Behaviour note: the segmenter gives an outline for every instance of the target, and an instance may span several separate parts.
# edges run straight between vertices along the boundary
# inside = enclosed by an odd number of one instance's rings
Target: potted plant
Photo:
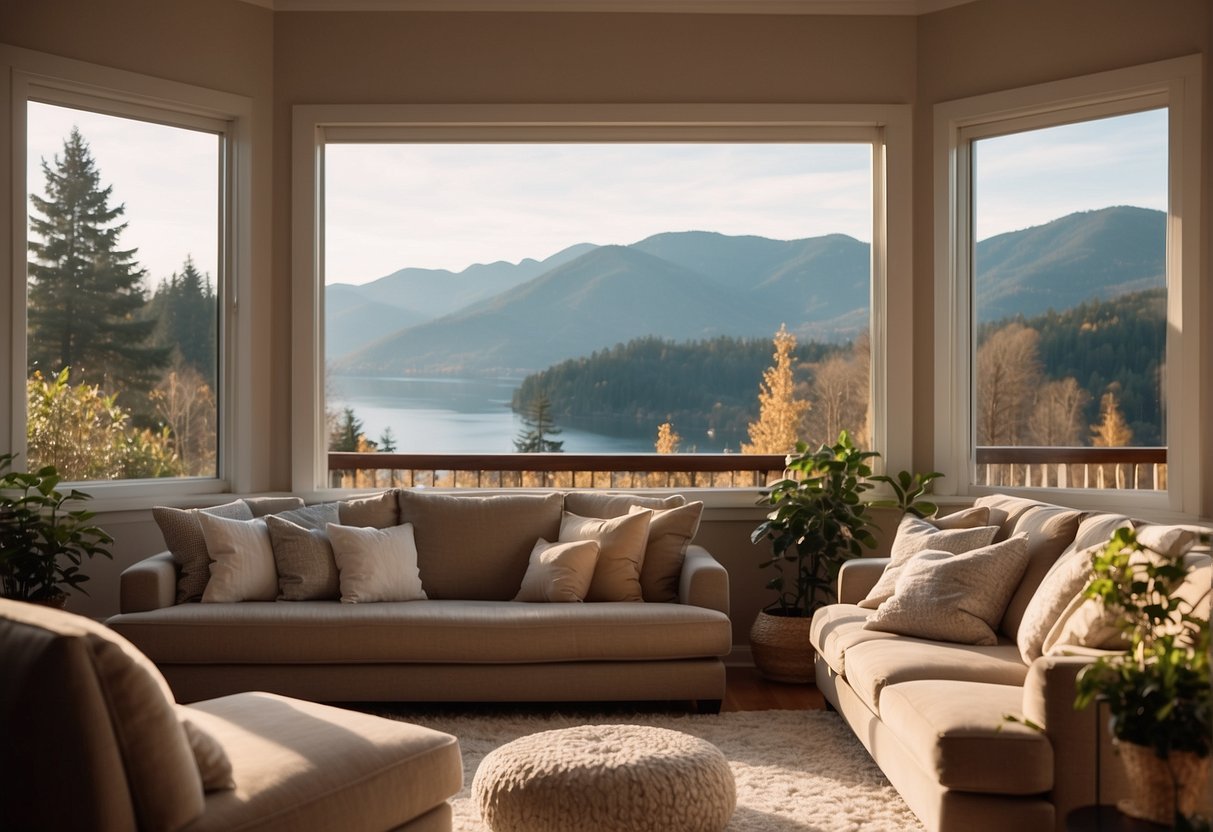
[[[1182,829],[1194,828],[1189,821],[1203,799],[1209,771],[1210,749],[1213,738],[1209,654],[1210,639],[1209,620],[1195,615],[1195,604],[1183,599],[1179,591],[1188,574],[1183,557],[1194,541],[1163,554],[1142,544],[1132,530],[1121,529],[1093,559],[1093,574],[1083,593],[1100,601],[1130,643],[1127,652],[1099,659],[1079,673],[1075,708],[1085,708],[1095,701],[1107,702],[1111,728],[1133,792],[1119,806],[1124,813]]]
[[[862,495],[872,487],[869,460],[880,455],[875,452],[858,450],[844,430],[834,445],[824,445],[812,451],[801,441],[787,458],[785,466],[789,476],[773,484],[758,503],[772,507],[766,518],[752,532],[751,541],[771,540],[771,554],[759,566],[776,572],[766,585],[778,593],[776,600],[759,614],[751,630],[750,641],[756,667],[764,677],[777,681],[802,683],[813,680],[813,652],[808,635],[813,613],[832,599],[840,564],[877,545]]]
[[[65,494],[57,490],[60,479],[54,466],[46,466],[35,472],[12,471],[13,454],[2,454],[0,459],[0,595],[9,598],[36,602],[62,607],[66,601],[66,588],[88,593],[80,585],[89,579],[80,569],[83,560],[98,555],[113,557],[106,547],[113,542],[112,538],[91,522],[94,514],[88,511],[68,509],[69,505],[90,499],[89,495],[74,489]]]

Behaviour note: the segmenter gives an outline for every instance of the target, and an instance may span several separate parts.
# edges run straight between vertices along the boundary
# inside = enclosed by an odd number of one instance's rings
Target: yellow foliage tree
[[[1092,426],[1092,445],[1098,447],[1121,447],[1126,446],[1133,440],[1133,433],[1121,412],[1114,392],[1110,391],[1101,396],[1101,418],[1100,422]]]
[[[796,338],[782,325],[774,337],[774,364],[765,371],[759,393],[759,419],[748,426],[749,443],[742,443],[740,452],[748,454],[783,454],[793,450],[799,437],[803,420],[811,405],[808,401],[797,399],[794,373]]]
[[[666,422],[659,425],[658,429],[655,447],[656,452],[660,454],[673,454],[678,452],[681,436],[674,431],[670,422]]]

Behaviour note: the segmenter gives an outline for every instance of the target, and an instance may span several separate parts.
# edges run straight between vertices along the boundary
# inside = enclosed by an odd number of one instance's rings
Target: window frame
[[[844,141],[872,143],[873,222],[871,319],[872,355],[871,405],[874,449],[881,452],[889,469],[909,468],[912,439],[911,419],[887,419],[887,413],[912,414],[912,351],[912,322],[909,315],[891,315],[888,310],[911,307],[911,108],[907,105],[704,104],[700,105],[295,105],[292,128],[292,467],[292,492],[319,499],[335,492],[323,485],[327,480],[327,439],[324,428],[323,262],[324,146],[330,142],[440,141],[464,142],[673,141],[817,142]],[[752,489],[705,489],[705,495],[714,505],[753,505]]]
[[[948,476],[936,483],[938,494],[970,497],[996,492],[1058,500],[1070,505],[1111,510],[1170,512],[1187,517],[1200,515],[1202,503],[1201,461],[1207,439],[1201,433],[1201,382],[1206,371],[1200,330],[1202,265],[1200,245],[1201,211],[1201,56],[1191,56],[936,104],[934,111],[935,404],[934,465]],[[972,142],[984,138],[1160,108],[1168,108],[1168,203],[1166,233],[1167,330],[1166,417],[1168,449],[1183,448],[1182,454],[1168,452],[1168,490],[1156,493],[1133,490],[988,487],[974,484],[975,444],[973,389],[974,368],[972,283],[975,246],[972,223]]]
[[[245,97],[0,44],[0,64],[9,83],[3,85],[8,101],[0,100],[0,118],[8,117],[7,129],[0,129],[0,155],[9,158],[7,181],[0,180],[0,189],[10,192],[11,229],[0,241],[0,259],[11,264],[0,284],[0,320],[9,323],[11,336],[0,348],[0,448],[25,455],[26,404],[23,380],[27,374],[26,313],[29,209],[27,183],[27,102],[34,101],[218,134],[223,140],[219,163],[219,203],[215,208],[219,242],[218,274],[214,276],[219,301],[217,382],[218,436],[216,476],[86,482],[81,484],[94,498],[92,508],[105,511],[145,507],[153,500],[164,502],[217,493],[246,490],[253,481],[249,457],[253,367],[235,361],[240,345],[252,342],[251,316],[240,306],[251,290],[251,138],[252,100]]]

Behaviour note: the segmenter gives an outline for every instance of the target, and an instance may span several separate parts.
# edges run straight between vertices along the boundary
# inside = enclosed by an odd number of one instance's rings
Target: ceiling
[[[508,12],[626,12],[766,14],[881,15],[920,15],[968,3],[975,0],[243,0],[250,3],[277,11],[391,11]]]

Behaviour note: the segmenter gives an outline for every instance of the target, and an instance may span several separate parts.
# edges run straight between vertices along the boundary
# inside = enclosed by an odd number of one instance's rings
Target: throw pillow
[[[280,516],[272,515],[265,518],[270,535],[279,588],[278,600],[291,601],[320,600],[335,600],[340,594],[337,567],[326,531],[327,527],[309,528]],[[334,505],[333,518],[327,522],[335,522],[336,511]]]
[[[401,522],[398,503],[397,490],[393,489],[372,496],[339,501],[339,520],[333,521],[345,526],[366,527],[383,529],[398,525]]]
[[[262,517],[287,511],[303,508],[305,504],[302,498],[295,496],[281,496],[277,497],[266,497],[246,498],[242,499],[249,507],[254,517]]]
[[[997,644],[995,629],[1028,563],[1027,537],[1017,535],[1003,542],[960,554],[929,550],[918,553],[907,562],[898,577],[894,595],[879,607],[863,625],[865,629],[895,633],[912,637],[979,645]]]
[[[661,497],[622,493],[587,490],[566,492],[564,496],[563,510],[579,516],[598,518],[612,518],[628,514],[633,505],[656,510],[676,508],[686,504],[686,499],[681,495],[677,494]]]
[[[586,518],[564,511],[557,542],[596,540],[599,544],[599,554],[590,588],[585,600],[593,602],[643,601],[640,576],[653,510],[642,509],[635,513],[609,519]]]
[[[225,603],[247,601],[274,601],[278,594],[278,582],[271,541],[265,518],[257,518],[250,520],[234,520],[203,513],[198,515],[211,561],[210,568],[211,576],[201,599],[203,603]]]
[[[201,599],[210,576],[210,561],[202,529],[197,517],[200,512],[233,519],[248,520],[253,518],[252,511],[244,501],[238,500],[210,508],[188,510],[159,506],[153,508],[153,515],[162,533],[166,544],[178,568],[176,603],[196,602]]]
[[[1016,639],[1027,606],[1045,576],[1074,539],[1082,516],[1081,512],[1048,505],[1042,505],[1030,508],[1023,512],[1015,523],[1015,533],[1027,535],[1029,559],[1020,583],[1009,601],[1000,626],[1001,633]]]
[[[355,527],[329,524],[327,529],[339,575],[340,599],[342,603],[425,600],[427,596],[423,589],[417,564],[417,552],[412,524],[407,524],[381,529]]]
[[[201,777],[204,792],[235,789],[235,784],[231,762],[225,750],[215,738],[198,724],[198,713],[180,705],[174,705],[177,715],[186,735]]]
[[[273,516],[290,522],[306,529],[313,529],[324,530],[328,523],[340,523],[339,503],[333,502],[328,502],[275,513],[266,517]]]
[[[640,581],[643,600],[650,602],[674,602],[678,600],[679,583],[687,546],[698,530],[704,503],[697,501],[679,507],[653,510],[649,527],[648,539],[640,571]],[[629,515],[647,510],[643,506],[635,505],[629,509]]]
[[[991,513],[990,508],[985,506],[974,506],[939,517],[933,517],[928,521],[937,528],[942,530],[969,529],[991,525],[990,521]]]
[[[867,609],[876,609],[893,595],[898,576],[906,563],[919,552],[931,550],[957,554],[989,545],[998,529],[994,526],[942,530],[931,522],[912,515],[907,515],[902,518],[892,544],[890,555],[891,560],[876,584],[858,606]]]
[[[532,551],[528,568],[519,591],[513,600],[521,602],[580,602],[584,600],[590,586],[599,552],[599,544],[595,541],[572,541],[554,544],[540,538]]]
[[[1041,583],[1026,609],[1018,631],[1016,640],[1023,660],[1027,665],[1044,654],[1044,643],[1052,627],[1073,599],[1083,590],[1091,573],[1091,560],[1094,554],[1103,549],[1103,543],[1089,548],[1068,552],[1061,557]]]

